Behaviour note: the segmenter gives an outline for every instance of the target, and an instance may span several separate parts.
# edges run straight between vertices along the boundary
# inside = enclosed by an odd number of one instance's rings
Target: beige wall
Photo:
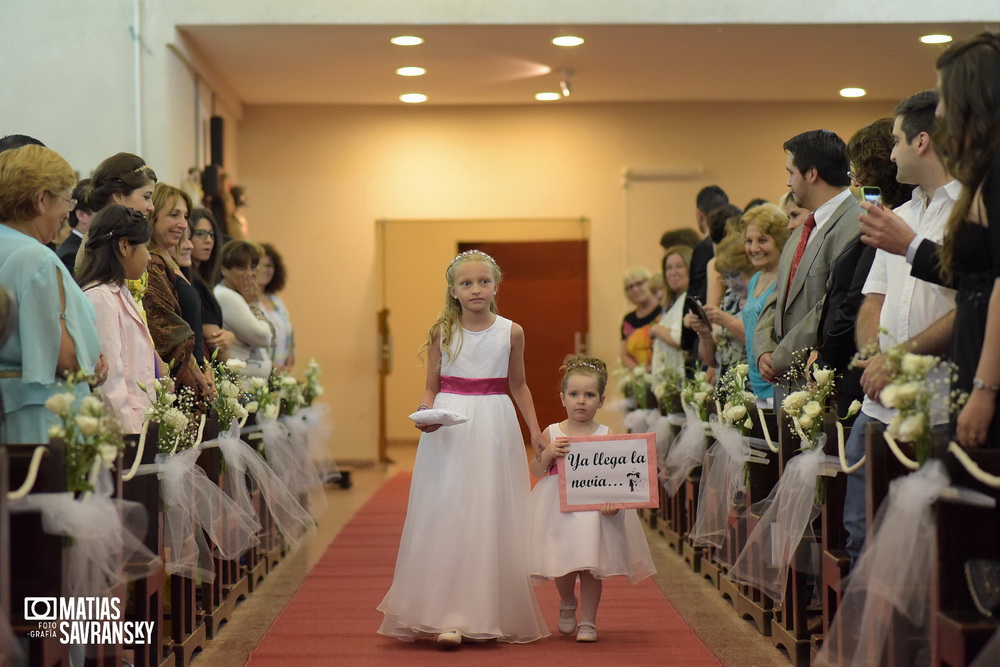
[[[784,191],[783,141],[797,132],[825,126],[847,138],[859,127],[891,110],[887,105],[853,101],[830,104],[665,104],[479,108],[273,107],[245,106],[238,134],[239,173],[253,200],[249,215],[255,236],[276,243],[293,266],[286,298],[295,320],[301,360],[315,357],[323,364],[327,395],[337,427],[333,454],[346,459],[374,459],[376,450],[377,386],[376,313],[383,303],[378,266],[377,220],[588,217],[591,222],[591,351],[612,362],[618,352],[617,326],[627,306],[621,288],[621,272],[629,264],[659,262],[658,237],[665,229],[693,225],[693,197],[704,184],[720,183],[739,205],[756,196],[776,197]],[[626,192],[621,182],[624,167],[701,166],[704,175],[687,181],[635,184]],[[414,315],[416,329],[424,329],[440,307],[441,287],[433,287],[430,311]],[[396,363],[412,358],[413,341],[397,341]],[[392,389],[418,398],[421,385]],[[427,251],[416,243],[411,250],[415,257]],[[471,222],[469,232],[478,235],[480,229]]]

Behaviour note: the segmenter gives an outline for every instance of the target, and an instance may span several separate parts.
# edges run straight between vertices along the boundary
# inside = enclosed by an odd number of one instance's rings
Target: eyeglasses
[[[68,203],[69,207],[68,208],[69,211],[73,211],[75,209],[78,202],[76,199],[67,198],[59,195],[54,195]]]
[[[194,237],[201,238],[209,237],[213,239],[215,238],[215,234],[214,230],[194,230],[192,234]]]
[[[847,174],[848,177],[851,181],[856,183],[860,183],[860,179],[859,179],[858,175],[851,171],[848,171]]]

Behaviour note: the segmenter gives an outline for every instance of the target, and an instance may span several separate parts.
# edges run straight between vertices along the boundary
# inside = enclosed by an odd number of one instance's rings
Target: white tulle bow
[[[707,442],[705,430],[707,423],[701,420],[696,410],[685,404],[684,409],[686,417],[684,424],[672,443],[667,454],[665,464],[665,477],[664,486],[670,496],[675,495],[688,475],[694,468],[702,463],[706,452]]]
[[[727,425],[717,422],[710,425],[716,441],[708,450],[704,459],[697,509],[697,515],[690,536],[695,546],[710,545],[721,549],[725,542],[729,517],[735,510],[736,495],[746,490],[744,467],[751,456],[749,444],[737,430]]]

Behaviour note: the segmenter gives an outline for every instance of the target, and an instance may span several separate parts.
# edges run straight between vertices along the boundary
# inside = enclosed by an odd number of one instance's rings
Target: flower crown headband
[[[483,257],[493,264],[494,266],[498,266],[495,260],[489,255],[479,250],[471,249],[460,253],[454,257],[449,266],[450,266],[462,259],[475,255]]]
[[[600,375],[605,373],[605,371],[596,365],[589,362],[583,361],[579,361],[566,366],[566,372],[568,373],[574,370],[582,367],[586,367],[596,372]]]

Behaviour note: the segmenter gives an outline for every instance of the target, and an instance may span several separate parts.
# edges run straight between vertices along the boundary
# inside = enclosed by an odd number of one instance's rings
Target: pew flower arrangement
[[[748,364],[738,364],[729,368],[720,380],[715,390],[716,399],[721,407],[720,421],[740,431],[741,435],[746,435],[754,426],[750,415],[755,411],[757,396],[747,389],[748,371]]]
[[[682,385],[681,396],[682,402],[695,410],[702,421],[707,421],[710,406],[714,398],[714,387],[709,383],[705,372],[699,371],[690,379],[686,379]]]
[[[789,394],[782,402],[782,408],[791,421],[796,432],[802,440],[804,449],[812,449],[816,447],[823,432],[823,420],[828,407],[828,399],[835,392],[834,371],[828,368],[820,368],[814,364],[811,373],[812,377],[804,389]],[[860,402],[855,400],[848,409],[847,419],[857,413],[861,406]],[[805,373],[808,381],[809,374]]]
[[[155,380],[153,384],[155,396],[151,406],[147,411],[147,421],[156,422],[159,426],[157,441],[159,452],[166,454],[171,454],[189,449],[197,444],[199,425],[196,415],[205,409],[198,402],[190,388],[184,386],[176,392],[174,381],[169,376]],[[140,389],[147,390],[140,383]]]
[[[308,364],[304,374],[305,379],[301,390],[304,406],[311,406],[316,398],[324,394],[324,388],[318,379],[321,369],[318,363],[315,359],[311,359]]]
[[[240,374],[247,364],[241,360],[232,358],[223,363],[213,359],[212,365],[214,370],[217,393],[214,407],[218,415],[220,428],[228,428],[233,420],[243,423],[250,413],[243,405],[250,402],[249,396],[244,388],[244,377]]]
[[[648,409],[648,398],[652,379],[644,365],[640,364],[630,369],[626,367],[619,360],[619,367],[615,370],[620,390],[627,400],[634,402],[637,409]]]
[[[254,377],[249,379],[249,391],[250,401],[245,407],[249,413],[255,413],[262,417],[270,419],[275,419],[279,416],[281,401],[281,397],[280,393],[276,393],[271,390],[268,380],[260,377]]]
[[[113,469],[115,460],[124,447],[120,424],[114,416],[106,412],[102,400],[92,391],[78,401],[75,388],[78,383],[86,381],[86,373],[75,373],[67,376],[64,392],[53,395],[46,400],[45,407],[58,416],[60,423],[49,428],[48,433],[50,438],[63,440],[65,447],[65,457],[68,490],[74,492],[94,491],[89,476],[96,460],[109,469]]]
[[[287,415],[294,415],[300,407],[307,405],[304,394],[303,387],[294,376],[286,372],[272,371],[270,378],[270,391],[274,394],[280,397],[282,407]]]
[[[679,397],[683,380],[681,375],[673,365],[666,364],[652,378],[652,391],[660,407],[661,413],[665,414],[674,411],[671,407],[675,398]]]
[[[906,353],[898,348],[891,348],[886,353],[888,370],[891,378],[879,396],[883,406],[896,409],[897,413],[889,422],[886,431],[896,441],[911,443],[914,448],[917,462],[921,467],[930,459],[933,445],[932,424],[932,401],[934,396],[949,396],[947,383],[950,373],[940,373],[935,376],[931,372],[944,362],[936,356]],[[961,406],[967,397],[959,392],[951,393],[949,409],[955,409]]]

